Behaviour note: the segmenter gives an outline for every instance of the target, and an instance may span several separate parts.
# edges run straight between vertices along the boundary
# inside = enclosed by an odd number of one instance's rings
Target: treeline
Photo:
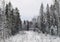
[[[44,34],[45,32],[48,33],[54,34],[54,29],[57,29],[56,32],[58,33],[58,25],[59,21],[58,23],[59,19],[59,4],[57,0],[55,0],[54,4],[49,7],[48,3],[46,9],[45,13],[44,11],[44,8],[43,3],[41,4],[40,13],[41,14],[40,17],[40,29]],[[55,28],[55,27],[56,27],[57,28]]]

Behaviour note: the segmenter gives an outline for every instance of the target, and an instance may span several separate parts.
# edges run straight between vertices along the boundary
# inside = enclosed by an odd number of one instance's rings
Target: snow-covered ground
[[[60,38],[56,36],[46,35],[41,33],[30,31],[20,31],[19,34],[16,35],[11,37],[10,38],[5,40],[5,42],[60,42]],[[1,40],[0,42],[2,42]]]

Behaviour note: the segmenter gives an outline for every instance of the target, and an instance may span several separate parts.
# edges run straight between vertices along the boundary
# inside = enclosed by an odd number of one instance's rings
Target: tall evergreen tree
[[[27,30],[26,21],[24,19],[23,25],[23,29],[26,30]]]
[[[13,36],[16,32],[16,28],[14,27],[15,25],[14,14],[14,9],[11,10],[10,18],[11,28],[11,32]]]
[[[51,23],[50,23],[52,27],[53,23],[53,5],[51,5],[50,10],[51,17],[50,20]]]
[[[7,4],[6,3],[5,11],[6,21],[6,25],[4,26],[8,29],[7,32],[8,30],[8,35],[11,35],[11,27],[10,23],[9,12],[11,13],[9,9],[9,5]]]
[[[50,22],[50,14],[49,9],[49,5],[47,3],[47,9],[46,7],[47,11],[46,13],[47,15],[47,25],[48,31],[47,31],[49,34],[50,30],[50,25],[51,27]]]
[[[55,0],[54,4],[55,10],[55,14],[57,14],[55,20],[55,25],[57,25],[57,35],[58,33],[58,28],[60,20],[60,17],[59,12],[60,14],[59,9],[59,4],[58,0]]]
[[[40,30],[44,33],[44,28],[43,23],[44,25],[44,20],[42,19],[44,19],[43,15],[44,13],[43,8],[44,10],[43,4],[41,4],[40,11],[41,16],[40,17],[40,22],[41,26]]]
[[[18,8],[14,9],[16,10],[16,26],[18,27],[15,27],[19,29],[17,30],[21,30],[22,28],[22,22],[20,16],[20,14]]]
[[[41,15],[40,20],[41,18],[41,23],[43,23],[43,11],[44,7],[43,9],[43,4],[41,4],[40,13]]]

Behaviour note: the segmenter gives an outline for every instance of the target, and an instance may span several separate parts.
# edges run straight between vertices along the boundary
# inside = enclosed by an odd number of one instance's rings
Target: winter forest
[[[3,6],[4,7],[0,8],[0,42],[59,42],[60,40],[60,1],[59,0],[55,0],[54,2],[55,3],[49,6],[49,4],[46,5],[46,8],[45,8],[43,3],[41,3],[39,11],[39,16],[35,17],[33,17],[31,21],[27,20],[22,21],[20,13],[20,10],[16,7],[17,8],[13,8],[13,6],[11,2],[10,2],[5,5],[3,0]],[[44,11],[44,7],[46,10],[47,11]]]

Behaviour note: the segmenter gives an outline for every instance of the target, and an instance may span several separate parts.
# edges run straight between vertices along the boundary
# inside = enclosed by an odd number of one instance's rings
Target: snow
[[[5,42],[59,42],[60,40],[60,38],[56,36],[52,36],[48,34],[47,35],[45,34],[32,31],[20,31],[19,34],[16,35],[11,37],[10,38],[5,40]]]

